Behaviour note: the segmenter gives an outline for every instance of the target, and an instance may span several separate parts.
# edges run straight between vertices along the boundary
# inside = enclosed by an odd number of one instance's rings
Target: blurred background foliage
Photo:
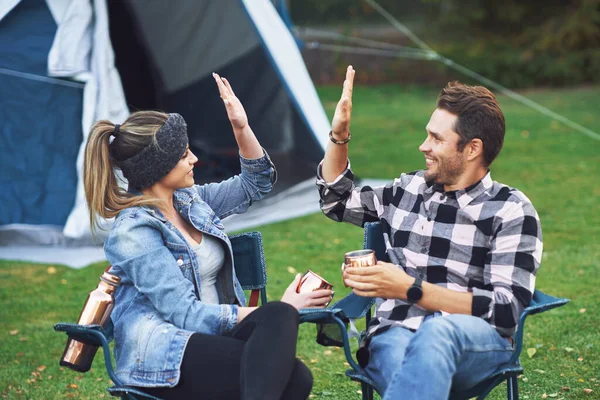
[[[380,5],[439,53],[503,85],[514,88],[538,86],[567,86],[596,83],[600,82],[600,0],[506,0],[500,1],[474,0],[377,0]],[[389,30],[392,25],[363,0],[286,0],[291,17],[296,26],[326,29],[334,28],[352,36],[363,37],[373,36],[374,26]],[[422,62],[386,62],[387,66],[378,70],[376,59],[374,64],[372,74],[378,75],[374,81],[398,81],[399,72],[413,69],[422,70]],[[376,39],[409,45],[409,41],[399,33],[382,35],[380,31]],[[446,79],[445,67],[438,65],[437,70],[426,82],[415,82],[438,84]],[[342,64],[347,61],[346,57],[338,57],[337,63]],[[369,69],[369,62],[362,67]],[[317,78],[322,83],[326,80]]]

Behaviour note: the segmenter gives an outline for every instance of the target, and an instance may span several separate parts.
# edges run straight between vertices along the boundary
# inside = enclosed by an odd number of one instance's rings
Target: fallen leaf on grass
[[[581,313],[585,313],[586,312],[586,308],[582,308],[578,311]]]
[[[593,391],[593,390],[588,388],[584,388],[583,391],[583,392],[587,394],[591,394]]]
[[[47,273],[50,274],[55,274],[57,270],[56,269],[56,268],[52,266],[47,268]]]
[[[566,346],[565,351],[569,352],[569,353],[574,351],[574,349],[569,347],[567,347]]]
[[[289,267],[288,265],[287,270],[290,274],[294,274],[296,273],[296,269],[294,267],[290,266]]]
[[[76,384],[70,384],[66,387],[68,388],[77,389],[78,387],[78,385]]]
[[[28,338],[26,337],[22,337],[19,339],[21,342],[28,341]]]
[[[578,356],[577,361],[581,362],[585,359],[583,357],[579,357]]]
[[[11,336],[13,336],[19,333],[19,330],[12,330],[9,332]]]
[[[41,372],[45,370],[46,368],[46,366],[45,365],[41,365],[36,368],[37,370],[37,371]]]
[[[543,370],[537,369],[536,369],[533,371],[543,374],[547,373]]]
[[[536,348],[528,348],[527,350],[527,354],[529,358],[531,358],[536,354],[537,350]]]

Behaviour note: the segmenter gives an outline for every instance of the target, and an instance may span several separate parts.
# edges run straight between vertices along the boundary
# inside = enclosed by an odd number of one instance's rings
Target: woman
[[[231,245],[220,220],[234,213],[241,213],[271,190],[276,175],[274,167],[251,130],[245,111],[226,79],[213,74],[230,120],[240,152],[241,174],[222,182],[194,186],[193,167],[197,159],[189,148],[185,122],[180,115],[148,111],[134,113],[120,126],[107,121],[96,122],[85,149],[84,183],[92,228],[97,217],[116,218],[105,244],[106,256],[112,266],[111,271],[122,279],[115,296],[115,307],[111,316],[114,326],[116,369],[118,377],[126,384],[139,387],[146,392],[163,398],[258,399],[306,399],[312,387],[312,377],[307,367],[295,357],[298,326],[298,309],[306,307],[322,307],[331,299],[332,291],[321,290],[306,295],[294,292],[300,276],[288,287],[281,301],[269,303],[259,308],[245,306],[244,294],[235,275]],[[128,193],[119,188],[113,168],[120,169],[129,183]]]

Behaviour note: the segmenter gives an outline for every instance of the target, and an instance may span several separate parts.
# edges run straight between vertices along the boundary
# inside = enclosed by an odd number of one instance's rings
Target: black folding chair
[[[374,385],[351,354],[347,328],[348,320],[364,318],[367,327],[371,317],[371,308],[374,303],[374,299],[361,297],[351,293],[327,309],[311,309],[301,310],[301,322],[311,322],[317,324],[317,342],[322,345],[343,347],[347,360],[351,367],[345,373],[351,379],[361,383],[363,400],[369,400],[373,398]],[[521,314],[517,331],[514,337],[514,349],[510,361],[502,368],[471,389],[464,391],[451,391],[450,400],[464,400],[473,398],[484,399],[491,391],[495,387],[503,381],[507,380],[507,400],[518,400],[518,381],[517,376],[523,373],[523,368],[520,363],[519,357],[522,349],[525,320],[527,316],[543,312],[564,305],[571,300],[563,298],[558,298],[545,294],[539,290],[535,290],[531,303]],[[364,230],[364,248],[375,250],[377,259],[383,261],[389,261],[386,251],[380,222],[366,223]],[[359,337],[365,336],[364,330]]]
[[[248,306],[256,306],[260,296],[261,304],[266,304],[266,294],[267,274],[261,232],[249,232],[230,236],[230,240],[233,248],[234,262],[237,276],[243,289],[251,291]],[[115,374],[109,344],[113,337],[113,324],[109,322],[105,328],[98,325],[81,325],[69,323],[57,323],[54,327],[55,331],[65,332],[68,336],[84,343],[101,346],[104,354],[104,360],[108,375],[115,385],[106,390],[113,396],[129,400],[161,400],[138,389],[122,384]]]

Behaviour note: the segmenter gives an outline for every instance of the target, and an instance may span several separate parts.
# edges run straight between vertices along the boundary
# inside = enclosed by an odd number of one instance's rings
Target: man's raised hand
[[[352,109],[352,96],[355,71],[352,66],[348,66],[344,83],[343,84],[343,89],[341,97],[337,105],[332,122],[332,132],[335,139],[340,140],[344,140],[348,137],[350,125]]]

